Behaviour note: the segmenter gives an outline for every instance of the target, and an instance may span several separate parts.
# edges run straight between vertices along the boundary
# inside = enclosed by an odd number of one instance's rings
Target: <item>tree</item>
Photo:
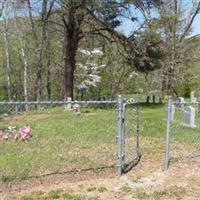
[[[2,32],[3,34],[4,46],[6,61],[6,71],[7,87],[7,95],[8,101],[12,101],[12,97],[11,84],[11,71],[10,52],[8,38],[8,27],[7,16],[9,11],[8,10],[9,6],[9,2],[7,1],[3,1],[2,4],[1,15],[3,18],[3,28]]]
[[[48,46],[49,44],[47,40],[48,39],[47,30],[47,25],[48,19],[50,16],[55,0],[42,0],[41,7],[40,21],[41,23],[39,27],[36,25],[36,21],[34,17],[33,17],[31,1],[29,0],[27,0],[27,6],[29,14],[29,18],[31,23],[31,27],[33,35],[33,37],[35,45],[35,67],[36,73],[35,71],[36,76],[35,83],[35,98],[38,102],[39,101],[41,100],[42,90],[42,69],[43,65],[42,60],[42,56],[44,51],[45,45],[49,48]],[[38,33],[38,28],[42,28],[41,29]],[[46,86],[49,87],[49,86],[50,85]]]
[[[58,0],[59,7],[56,12],[61,18],[63,23],[57,22],[64,28],[64,40],[63,44],[64,56],[64,65],[65,95],[64,93],[65,99],[70,96],[73,100],[74,78],[74,73],[76,66],[76,58],[77,52],[81,39],[88,35],[97,34],[101,35],[105,38],[105,32],[110,34],[110,37],[120,40],[121,44],[129,46],[132,44],[132,51],[134,43],[128,38],[124,35],[118,32],[116,29],[121,23],[119,19],[124,13],[129,11],[129,6],[134,6],[144,13],[146,7],[157,1],[144,1],[140,0],[132,2],[133,1],[116,1],[112,0],[96,1],[89,1],[85,0],[81,1],[73,0],[64,1],[62,0]],[[130,47],[129,50],[130,53]]]
[[[187,46],[188,35],[191,33],[191,29],[195,18],[200,10],[200,1],[196,0],[189,3],[191,4],[187,4],[182,0],[170,0],[168,1],[164,0],[159,3],[157,7],[157,11],[159,15],[157,26],[157,30],[159,30],[163,38],[163,46],[165,50],[166,54],[165,59],[165,67],[163,68],[163,72],[162,79],[163,77],[162,85],[162,89],[163,93],[167,92],[167,94],[174,94],[179,95],[176,89],[175,85],[178,79],[178,76],[185,60],[187,59],[187,55],[185,53],[185,49]]]
[[[15,30],[16,28],[16,32],[15,32],[20,44],[20,54],[23,65],[24,70],[23,71],[23,83],[24,101],[27,102],[28,100],[28,71],[28,60],[25,48],[26,44],[25,45],[24,34],[24,30],[20,28],[23,27],[18,18],[17,11],[18,8],[22,6],[21,3],[21,2],[14,1],[13,5],[12,6],[13,15]],[[27,111],[27,107],[26,105],[26,109]]]
[[[56,93],[58,99],[58,93],[62,98],[73,97],[75,91],[75,81],[77,81],[75,72],[79,71],[78,61],[78,56],[80,49],[87,49],[82,42],[84,38],[88,41],[98,41],[101,37],[101,43],[93,48],[102,48],[111,44],[115,47],[116,54],[110,55],[110,60],[115,59],[120,55],[121,60],[109,65],[109,70],[107,71],[112,79],[112,84],[110,84],[110,93],[112,97],[125,87],[126,81],[122,76],[129,76],[133,71],[137,70],[143,73],[157,69],[159,65],[161,56],[159,51],[160,43],[159,37],[154,33],[148,32],[149,26],[148,10],[157,1],[124,1],[106,0],[100,1],[96,0],[92,1],[85,0],[81,1],[75,0],[38,0],[33,2],[32,0],[23,1],[17,0],[11,0],[16,3],[13,6],[14,14],[11,13],[12,17],[7,18],[12,37],[8,38],[11,46],[12,54],[10,54],[13,72],[11,75],[13,81],[14,93],[19,96],[23,95],[25,100],[29,94],[29,99],[33,99],[39,101],[47,97],[50,100]],[[124,19],[128,18],[134,23],[140,21],[142,26],[137,26],[129,37],[119,32],[118,28]],[[134,16],[133,8],[139,10],[142,14],[141,20]],[[101,82],[97,82],[98,94],[100,94]],[[97,75],[107,77],[103,72]],[[24,13],[19,9],[22,4]],[[114,72],[120,71],[119,75]],[[17,30],[13,30],[13,25]],[[80,71],[84,71],[81,67]]]
[[[84,91],[86,93],[87,91],[88,96],[91,89],[99,90],[97,88],[101,81],[101,72],[105,69],[106,65],[102,63],[103,51],[99,48],[88,49],[90,48],[87,49],[79,49],[79,54],[76,65],[75,76],[75,82],[77,93],[78,98],[80,96],[82,100]]]

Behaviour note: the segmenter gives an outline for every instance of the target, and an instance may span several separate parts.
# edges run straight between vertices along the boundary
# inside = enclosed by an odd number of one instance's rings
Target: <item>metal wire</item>
[[[116,121],[116,117],[118,113],[119,106],[117,101],[46,101],[44,102],[0,102],[0,163],[0,181],[4,181],[16,179],[25,179],[29,177],[37,177],[49,174],[62,173],[74,171],[79,172],[89,169],[95,170],[101,169],[105,169],[116,166],[116,129],[118,129]],[[125,172],[138,161],[140,157],[139,142],[139,109],[137,103],[132,103],[126,106],[122,123],[125,129],[124,136],[121,140],[122,148],[121,157],[124,162],[121,170]],[[33,137],[29,140],[23,141],[19,139],[15,140],[14,135],[19,133],[19,128],[30,125]],[[14,131],[9,133],[8,128]],[[4,139],[5,133],[8,137]],[[80,105],[80,108],[75,106]]]
[[[197,157],[200,153],[200,114],[198,110],[200,103],[198,102],[195,104],[185,103],[183,107],[181,108],[176,108],[175,111],[175,119],[172,121],[170,121],[170,127],[169,131],[170,139],[170,145],[169,143],[170,148],[169,152],[170,156],[168,162],[176,163],[179,162],[190,162],[192,158]],[[195,108],[195,122],[196,126],[195,128],[185,127],[183,125],[183,114],[184,109],[188,106],[191,106]],[[165,162],[167,162],[166,159]]]

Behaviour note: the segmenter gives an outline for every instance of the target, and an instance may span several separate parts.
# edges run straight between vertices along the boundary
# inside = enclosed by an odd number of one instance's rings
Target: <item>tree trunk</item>
[[[42,71],[41,67],[42,69],[41,59],[40,55],[41,49],[37,49],[36,52],[36,61],[38,61],[36,65],[36,74],[35,87],[36,97],[36,101],[38,101],[38,103],[41,99],[42,90],[41,86],[42,87],[41,83],[42,77]]]
[[[27,56],[25,52],[26,52],[25,49],[25,41],[23,41],[23,32],[24,31],[20,30],[20,24],[17,23],[17,13],[16,8],[17,10],[17,4],[16,4],[17,2],[16,1],[13,8],[14,14],[14,22],[17,35],[18,38],[20,43],[21,58],[21,62],[22,60],[24,70],[23,71],[23,93],[24,99],[22,99],[26,102],[28,102],[28,92],[27,79],[28,79],[27,75],[28,65]],[[27,112],[28,108],[28,105],[25,105],[25,109]]]
[[[68,25],[69,26],[65,27],[64,46],[64,82],[65,86],[64,95],[65,100],[70,97],[73,101],[74,93],[73,95],[74,83],[74,73],[76,65],[76,55],[78,47],[79,42],[78,29],[76,26],[75,17],[74,19],[73,13],[69,13],[68,24]]]
[[[46,61],[47,59],[46,64],[47,74],[46,83],[47,97],[50,102],[51,98],[51,59],[50,46],[50,42],[48,36],[48,32],[47,35],[47,40],[48,40],[46,44]]]
[[[48,101],[52,100],[51,99],[51,73],[49,69],[48,68],[47,75],[47,91]]]
[[[7,91],[8,101],[12,102],[10,101],[12,101],[11,92],[11,75],[10,60],[9,48],[8,44],[7,29],[6,31],[7,26],[6,23],[7,23],[5,20],[3,27],[4,28],[3,32],[4,44],[5,48],[6,62],[6,70],[7,86]]]
[[[24,84],[23,82],[24,92],[24,101],[27,102],[28,102],[28,91],[27,87],[28,89],[27,84],[27,70],[28,66],[27,59],[25,53],[25,51],[23,47],[21,47],[21,51],[24,67],[24,79],[23,77],[24,81],[23,79]],[[28,109],[25,105],[27,111],[27,109]]]
[[[47,1],[43,1],[41,17],[42,25],[41,35],[41,39],[39,42],[39,37],[37,34],[37,30],[35,25],[34,18],[32,12],[31,1],[29,0],[27,0],[28,7],[29,17],[31,24],[32,31],[35,44],[35,56],[34,63],[36,72],[35,87],[35,97],[36,101],[40,101],[41,100],[42,92],[42,66],[43,66],[42,62],[42,58],[44,47],[45,37],[46,37],[45,33],[46,29],[46,25],[47,19],[44,19],[43,16],[45,14],[47,7],[46,8]]]
[[[71,45],[69,39],[67,43],[65,40],[65,51],[64,68],[64,75],[65,93],[64,95],[65,99],[66,99],[70,97],[73,99],[73,95],[74,81],[75,61],[76,53],[76,49],[74,49]]]

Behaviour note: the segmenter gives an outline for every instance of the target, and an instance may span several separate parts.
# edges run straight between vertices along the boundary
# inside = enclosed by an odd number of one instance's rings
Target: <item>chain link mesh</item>
[[[140,155],[139,136],[140,138],[139,116],[139,107],[137,103],[133,104],[125,104],[124,109],[124,133],[125,137],[124,142],[125,149],[124,156],[124,171],[126,172],[128,171],[134,166],[138,163],[141,155]]]
[[[105,102],[98,102],[93,104],[81,102],[75,102],[81,104],[80,113],[74,110],[66,110],[64,104],[60,103],[47,103],[41,104],[33,103],[28,105],[17,103],[19,104],[0,104],[0,128],[1,132],[0,139],[0,175],[1,181],[5,181],[15,179],[23,179],[28,177],[45,175],[47,174],[79,171],[87,169],[93,169],[93,170],[101,168],[114,167],[116,162],[116,128],[117,106],[116,102],[107,103]],[[15,140],[14,135],[18,132],[19,128],[25,126],[30,126],[31,128],[33,137],[29,141]],[[7,132],[5,138],[5,133],[9,128],[14,131]]]
[[[176,107],[175,110],[174,121],[173,119],[170,123],[170,161],[171,163],[184,162],[189,162],[193,159],[197,159],[200,158],[200,116],[199,107],[200,103],[196,104],[185,104],[184,106],[180,107]],[[196,127],[192,128],[183,126],[183,112],[186,106],[191,106],[196,109],[195,110],[195,123]]]

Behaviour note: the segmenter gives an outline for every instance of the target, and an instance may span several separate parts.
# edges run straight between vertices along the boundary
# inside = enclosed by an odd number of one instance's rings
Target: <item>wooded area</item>
[[[199,85],[199,37],[192,34],[192,25],[200,10],[200,0],[189,1],[181,0],[137,0],[133,1],[119,0],[13,0],[0,0],[0,14],[1,18],[0,25],[0,49],[1,53],[0,66],[0,101],[22,101],[63,100],[69,97],[73,99],[92,99],[113,98],[119,93],[124,94],[143,93],[141,94],[158,93],[163,96],[167,94],[178,96],[187,96],[193,88],[198,89]],[[130,27],[126,27],[125,22],[128,22]],[[127,29],[125,32],[120,29]]]

